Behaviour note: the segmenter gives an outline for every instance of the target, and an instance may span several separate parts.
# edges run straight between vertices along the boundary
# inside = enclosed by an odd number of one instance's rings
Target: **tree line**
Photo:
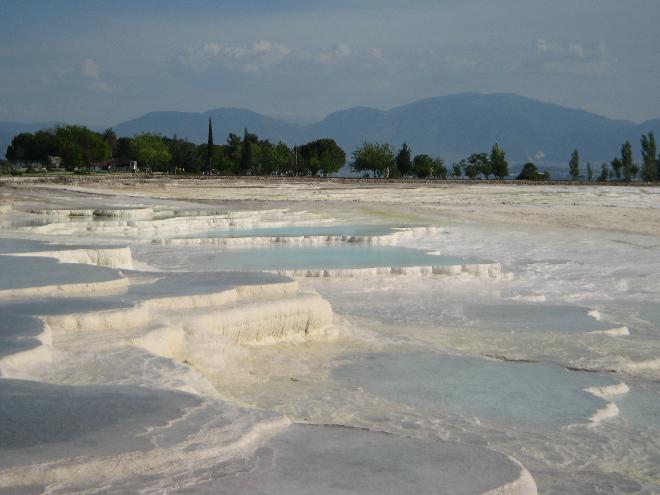
[[[597,178],[590,162],[586,163],[585,175],[582,174],[579,151],[574,150],[569,161],[569,172],[572,179],[577,180],[581,177],[589,181],[595,180],[599,182],[616,181],[630,182],[638,177],[645,182],[660,182],[660,154],[657,150],[654,133],[650,132],[647,134],[643,134],[640,138],[642,159],[641,165],[635,162],[631,143],[627,140],[621,147],[620,156],[615,157],[608,163],[601,163],[599,174]]]
[[[490,153],[474,153],[454,164],[449,168],[445,165],[445,161],[440,157],[432,157],[426,154],[413,155],[412,150],[405,142],[397,152],[388,144],[366,142],[353,153],[351,167],[354,172],[362,172],[367,176],[371,175],[378,178],[398,178],[415,177],[425,179],[429,178],[438,179],[458,178],[464,176],[473,179],[483,176],[487,180],[491,176],[501,179],[509,175],[508,162],[504,151],[497,143],[493,146]]]
[[[212,130],[209,124],[209,143],[196,144],[176,136],[169,138],[153,133],[141,133],[131,137],[118,137],[112,129],[101,132],[95,132],[83,126],[66,126],[15,135],[6,153],[8,160],[15,162],[48,164],[50,156],[61,157],[62,165],[68,170],[83,169],[91,164],[108,164],[131,160],[137,160],[142,170],[173,173],[243,175],[324,176],[335,173],[347,162],[346,153],[331,139],[318,139],[300,146],[291,147],[282,142],[273,143],[245,130],[242,136],[230,133],[224,144],[213,145]],[[441,158],[423,154],[414,155],[412,149],[405,142],[397,151],[389,144],[366,142],[352,153],[351,170],[373,177],[392,178],[413,177],[427,179],[469,178],[502,179],[509,175],[509,165],[504,150],[496,143],[489,152],[474,153],[450,166]],[[569,175],[573,180],[630,182],[638,177],[645,182],[660,181],[660,160],[653,132],[641,136],[642,161],[639,165],[635,162],[631,143],[627,141],[622,145],[620,154],[608,163],[602,163],[598,175],[589,161],[583,169],[578,150],[574,150],[569,161]],[[535,164],[527,162],[517,178],[524,180],[550,180],[549,172],[540,172]]]
[[[118,137],[112,129],[99,133],[82,126],[63,126],[52,129],[15,135],[5,155],[9,161],[16,162],[48,164],[50,155],[61,157],[63,166],[68,170],[82,169],[92,164],[108,164],[135,159],[143,170],[158,172],[199,174],[208,172],[225,175],[285,175],[292,176],[325,175],[337,172],[346,162],[345,152],[331,139],[318,139],[300,146],[290,147],[283,142],[274,143],[260,138],[246,129],[242,136],[230,133],[225,144],[214,145],[211,138],[208,144],[196,144],[176,136],[170,138],[154,133],[141,133],[131,137]]]

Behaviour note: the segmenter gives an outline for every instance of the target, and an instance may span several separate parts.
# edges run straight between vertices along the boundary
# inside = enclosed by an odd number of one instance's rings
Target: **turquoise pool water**
[[[199,233],[183,236],[181,238],[224,238],[257,237],[309,236],[380,236],[389,234],[395,231],[394,227],[374,225],[331,225],[327,226],[300,226],[270,227],[247,229],[223,229],[213,230],[203,233]]]
[[[439,411],[477,417],[481,419],[523,426],[565,426],[570,424],[587,423],[592,415],[606,405],[605,401],[583,390],[589,387],[615,384],[612,379],[593,373],[570,372],[559,366],[539,363],[522,363],[500,362],[476,358],[418,352],[403,354],[374,354],[351,359],[333,372],[336,379],[349,385],[361,387],[367,391],[391,400],[413,406],[425,412]]]
[[[279,246],[237,249],[219,249],[215,247],[151,247],[136,251],[137,258],[156,267],[164,269],[192,269],[199,270],[201,266],[210,271],[227,270],[282,270],[305,269],[342,269],[392,266],[399,267],[412,266],[451,265],[467,263],[475,263],[479,261],[457,257],[432,255],[420,250],[400,247],[360,245],[323,245],[319,246]]]

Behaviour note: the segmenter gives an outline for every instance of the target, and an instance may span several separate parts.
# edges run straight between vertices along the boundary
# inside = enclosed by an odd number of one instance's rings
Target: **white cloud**
[[[82,61],[80,68],[80,72],[84,77],[94,79],[98,78],[100,74],[100,67],[92,58],[87,58]]]
[[[378,48],[373,48],[370,50],[370,54],[374,57],[378,59],[383,59],[383,57],[384,55],[382,50]]]
[[[549,43],[547,40],[543,39],[537,39],[536,42],[536,48],[539,53],[553,52],[559,48],[559,45],[554,43]]]
[[[576,43],[564,43],[550,42],[544,39],[536,39],[533,52],[528,56],[519,67],[547,72],[576,75],[600,75],[612,68],[617,60],[609,54],[604,45],[588,46]]]
[[[344,43],[340,43],[331,49],[321,52],[316,55],[315,60],[319,62],[324,64],[328,64],[335,63],[340,60],[350,56],[352,54],[352,50],[350,46]]]
[[[89,86],[89,88],[98,91],[106,93],[111,92],[112,90],[111,86],[107,83],[102,81],[93,81]]]
[[[198,70],[219,66],[229,70],[241,72],[256,73],[280,63],[290,54],[290,49],[284,45],[266,40],[260,40],[248,45],[236,46],[208,43],[201,46],[187,48],[175,57],[175,63],[182,65],[192,67]]]

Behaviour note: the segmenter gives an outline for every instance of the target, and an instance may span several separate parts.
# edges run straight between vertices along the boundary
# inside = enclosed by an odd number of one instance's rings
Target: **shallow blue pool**
[[[427,412],[449,412],[504,423],[535,426],[562,426],[587,422],[594,413],[606,405],[605,401],[583,390],[589,387],[610,385],[616,382],[607,377],[592,373],[570,372],[559,366],[539,363],[520,363],[500,362],[476,358],[418,352],[399,354],[374,354],[349,360],[333,372],[334,377],[340,381],[394,401],[413,406]]]
[[[283,270],[306,269],[340,269],[381,267],[430,266],[451,265],[467,263],[475,263],[479,261],[456,257],[432,255],[420,250],[400,247],[360,245],[322,245],[318,246],[279,246],[237,249],[225,249],[214,247],[159,248],[146,250],[139,254],[140,259],[154,266],[172,269],[191,269],[198,270],[201,266],[210,271],[227,270]]]
[[[395,231],[393,227],[374,225],[329,225],[327,226],[298,226],[270,227],[247,229],[226,229],[212,230],[201,234],[199,233],[184,236],[181,238],[229,238],[252,237],[278,237],[301,236],[380,236],[389,234]]]

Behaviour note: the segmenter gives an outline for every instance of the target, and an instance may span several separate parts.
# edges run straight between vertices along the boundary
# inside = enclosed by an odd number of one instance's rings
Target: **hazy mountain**
[[[169,137],[175,134],[180,137],[199,143],[207,142],[208,117],[213,119],[214,143],[219,144],[224,143],[230,132],[242,135],[245,128],[261,137],[289,142],[293,142],[302,134],[302,129],[299,125],[289,123],[283,120],[265,116],[246,109],[230,108],[221,108],[201,113],[167,112],[152,112],[133,120],[121,123],[114,127],[115,132],[120,136],[131,136],[142,131],[156,132]]]
[[[640,124],[611,119],[581,110],[569,108],[511,94],[488,94],[466,93],[421,100],[385,111],[366,107],[357,107],[332,113],[320,122],[308,125],[299,125],[244,109],[222,108],[200,113],[163,111],[149,113],[113,127],[119,136],[130,136],[143,131],[157,132],[167,136],[175,135],[200,143],[206,142],[208,118],[213,118],[215,144],[223,143],[230,132],[242,134],[244,128],[272,141],[281,140],[291,145],[304,143],[315,138],[332,137],[349,154],[364,141],[388,142],[398,148],[405,140],[415,152],[442,156],[450,162],[477,151],[488,151],[495,141],[502,145],[512,163],[520,163],[530,159],[547,166],[567,164],[572,149],[579,149],[584,160],[590,160],[597,170],[601,161],[608,161],[619,152],[624,140],[631,140],[638,156],[640,134],[653,130],[660,138],[660,118]],[[16,133],[54,125],[50,123],[23,124],[20,130],[9,123],[0,123],[0,132],[10,136]],[[6,147],[11,137],[0,143]]]
[[[452,161],[474,151],[488,151],[494,142],[500,143],[513,161],[535,160],[548,163],[567,162],[572,150],[578,148],[583,157],[592,161],[609,160],[618,152],[621,145],[627,138],[636,145],[642,132],[653,130],[660,133],[660,119],[638,125],[627,121],[610,119],[581,110],[566,108],[511,94],[481,94],[468,93],[421,100],[386,111],[356,108],[334,113],[322,121],[307,128],[308,136],[328,135],[336,139],[345,149],[352,150],[365,140],[388,142],[398,147],[405,140],[416,153],[438,154]]]
[[[660,119],[651,120],[640,125],[624,120],[614,120],[581,110],[569,108],[511,94],[487,94],[465,93],[421,100],[385,111],[366,107],[357,107],[332,113],[320,122],[304,126],[293,124],[280,119],[267,117],[245,109],[223,108],[202,113],[153,112],[114,127],[119,135],[130,135],[142,131],[154,131],[169,136],[176,134],[199,143],[206,142],[208,116],[213,118],[215,143],[223,142],[229,132],[241,134],[245,127],[262,137],[291,144],[302,143],[316,138],[332,137],[349,153],[365,141],[388,142],[397,147],[405,140],[416,153],[427,153],[455,160],[475,151],[488,151],[494,142],[499,142],[507,152],[511,161],[520,162],[532,159],[540,163],[554,164],[567,162],[572,150],[578,148],[583,158],[595,162],[608,160],[618,153],[622,142],[629,140],[637,147],[641,133],[653,130],[660,135]]]

